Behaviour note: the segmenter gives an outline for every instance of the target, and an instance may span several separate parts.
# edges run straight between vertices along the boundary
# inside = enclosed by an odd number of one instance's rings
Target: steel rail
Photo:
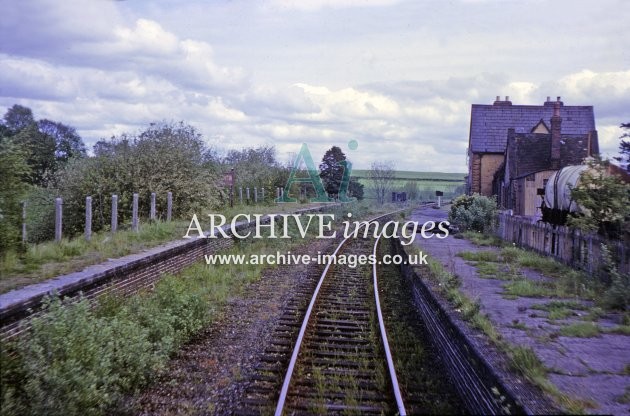
[[[400,416],[405,416],[407,415],[394,366],[393,360],[390,349],[385,326],[380,305],[380,299],[378,290],[377,267],[377,263],[373,262],[373,285],[378,319],[384,351],[386,357],[389,373],[398,410]],[[378,236],[375,242],[373,250],[374,259],[376,258],[377,248],[381,236]]]
[[[293,372],[306,331],[311,314],[321,287],[333,261],[332,260],[337,254],[342,247],[351,237],[345,237],[339,244],[331,256],[329,261],[322,273],[308,307],[297,338],[283,383],[277,405],[275,411],[275,416],[281,416],[282,414],[288,393]],[[404,210],[405,209],[401,209],[384,214],[367,221],[366,221],[368,225],[379,219]]]

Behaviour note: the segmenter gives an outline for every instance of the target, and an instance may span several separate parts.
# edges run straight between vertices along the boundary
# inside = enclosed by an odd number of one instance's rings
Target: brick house
[[[587,156],[598,152],[598,141],[592,106],[565,106],[559,96],[555,102],[549,99],[541,106],[527,105],[513,105],[507,96],[504,102],[498,97],[492,105],[472,104],[468,156],[469,163],[468,186],[469,193],[479,193],[487,196],[498,195],[500,205],[526,215],[533,215],[532,210],[534,201],[539,202],[540,198],[532,198],[531,193],[542,187],[544,180],[550,176],[552,172],[564,166],[580,163]],[[518,192],[529,189],[526,197]]]

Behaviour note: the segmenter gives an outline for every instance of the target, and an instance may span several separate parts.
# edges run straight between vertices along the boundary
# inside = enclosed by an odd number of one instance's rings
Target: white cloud
[[[272,6],[288,9],[295,9],[305,11],[314,11],[326,8],[335,9],[339,9],[361,7],[377,7],[390,6],[400,2],[400,0],[274,0],[270,2]]]
[[[616,150],[619,133],[616,125],[627,120],[630,92],[630,72],[620,64],[619,41],[606,33],[620,34],[602,12],[607,25],[572,25],[556,35],[550,24],[560,14],[579,15],[565,4],[553,3],[544,14],[511,1],[501,7],[443,2],[430,5],[424,2],[341,0],[271,1],[253,8],[248,2],[188,2],[176,11],[170,2],[145,4],[139,2],[30,0],[11,3],[0,22],[0,106],[4,109],[16,103],[31,106],[37,118],[50,118],[75,126],[90,145],[103,136],[137,131],[155,120],[183,120],[196,126],[212,144],[227,148],[266,144],[276,144],[281,161],[307,141],[316,160],[333,144],[345,150],[348,140],[359,140],[359,149],[347,153],[357,168],[366,168],[375,159],[395,160],[400,169],[452,171],[464,172],[471,103],[492,103],[496,95],[509,96],[515,104],[541,104],[546,96],[561,95],[567,105],[594,105],[602,150]]]

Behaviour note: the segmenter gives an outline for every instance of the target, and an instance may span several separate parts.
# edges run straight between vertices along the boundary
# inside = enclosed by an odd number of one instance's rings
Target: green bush
[[[92,415],[101,415],[118,403],[124,393],[132,391],[146,383],[150,376],[165,365],[170,354],[202,327],[207,316],[205,299],[187,290],[187,280],[166,276],[159,283],[153,293],[135,296],[128,304],[113,299],[104,299],[103,306],[95,309],[84,299],[72,304],[63,303],[57,298],[47,300],[44,305],[44,314],[33,319],[31,331],[15,345],[3,345],[2,368],[1,372],[3,405],[1,414]]]
[[[478,194],[473,194],[472,196],[466,195],[459,196],[454,200],[449,213],[449,221],[457,226],[463,231],[469,231],[486,232],[492,229],[495,220],[496,210],[496,203],[495,199],[486,197]]]
[[[612,259],[612,256],[607,246],[602,244],[602,250],[603,266],[599,273],[600,279],[604,281],[608,286],[601,300],[604,307],[609,309],[630,310],[630,273],[620,273],[617,268],[615,263]]]

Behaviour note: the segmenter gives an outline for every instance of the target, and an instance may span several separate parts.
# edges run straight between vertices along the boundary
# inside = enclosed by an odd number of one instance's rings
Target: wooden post
[[[114,194],[112,196],[111,221],[111,232],[113,233],[117,231],[118,219],[117,220],[118,208],[118,196]]]
[[[170,222],[172,218],[172,192],[168,192],[167,195],[167,213],[166,220]]]
[[[250,189],[248,186],[246,189],[246,194],[247,204],[249,204],[250,200]]]
[[[134,232],[138,232],[138,194],[134,192],[133,196],[132,209],[132,229]]]
[[[23,219],[22,226],[22,243],[26,245],[27,239],[26,220],[26,201],[22,201],[22,221]]]
[[[242,206],[243,202],[243,188],[241,187],[239,187],[239,195],[240,203]]]
[[[151,221],[155,221],[156,219],[156,195],[155,193],[151,193],[150,210],[150,219]]]
[[[62,238],[62,198],[56,198],[55,201],[55,241],[60,242]]]
[[[254,202],[256,205],[257,201],[257,187],[254,187]]]
[[[91,237],[92,229],[92,199],[91,195],[86,197],[85,216],[85,237],[86,241],[90,241]]]
[[[261,189],[262,197],[262,201],[264,204],[265,198],[265,188],[263,187]]]

